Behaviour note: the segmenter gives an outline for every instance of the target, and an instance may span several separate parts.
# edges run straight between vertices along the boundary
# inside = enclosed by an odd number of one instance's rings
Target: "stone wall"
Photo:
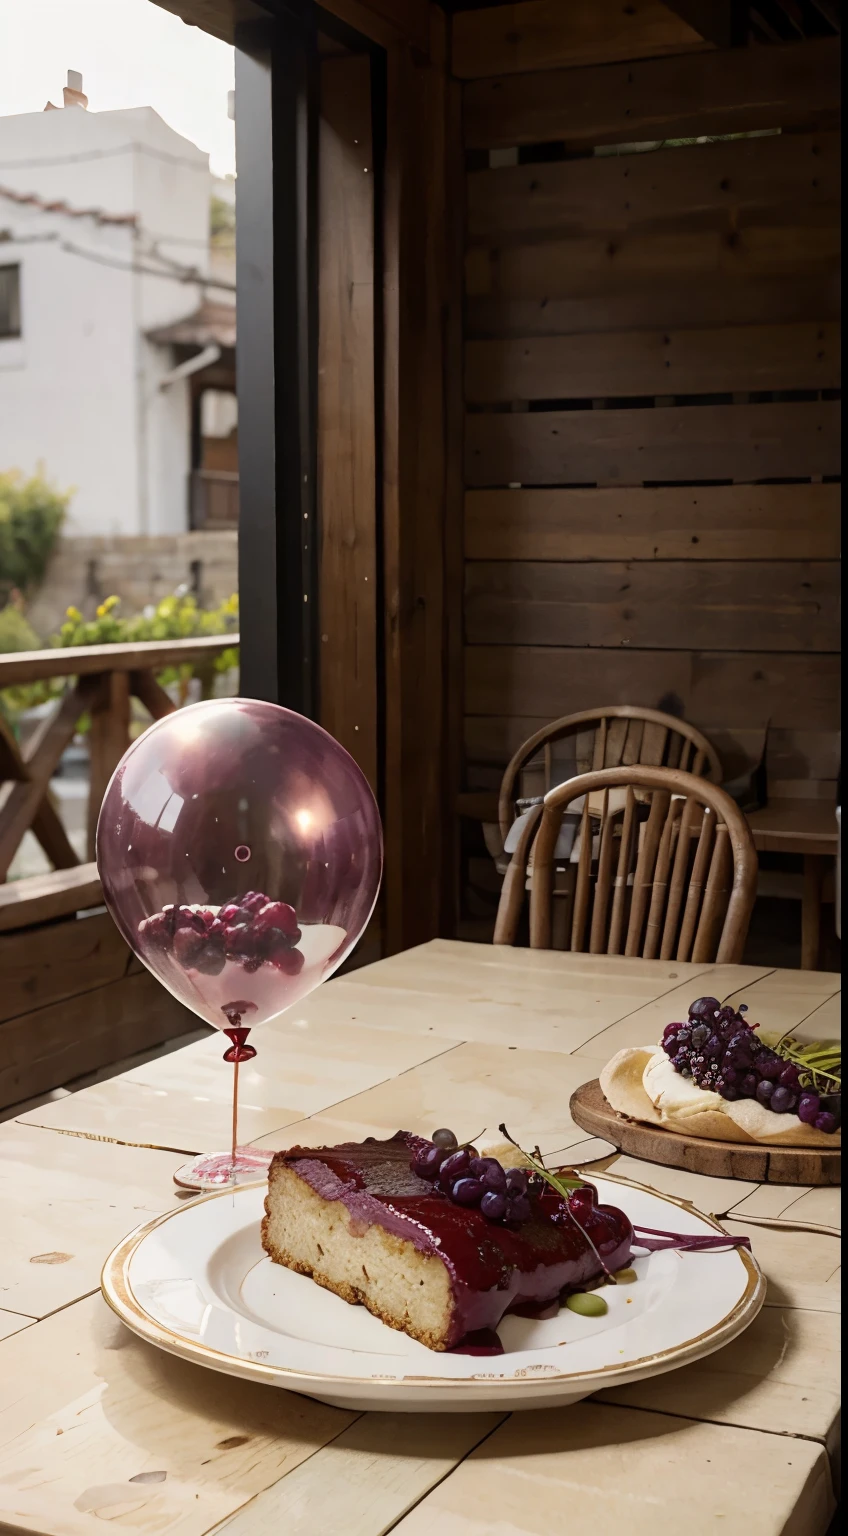
[[[113,593],[122,599],[121,613],[125,616],[135,615],[185,583],[203,606],[215,606],[237,590],[237,535],[235,530],[141,537],[77,537],[61,540],[52,558],[44,581],[28,608],[28,618],[43,639],[57,630],[69,605],[74,605],[90,618],[99,602]]]

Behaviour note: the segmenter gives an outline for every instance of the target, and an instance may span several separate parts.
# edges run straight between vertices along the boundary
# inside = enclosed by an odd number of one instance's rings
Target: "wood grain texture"
[[[828,1311],[767,1304],[742,1337],[700,1364],[640,1383],[599,1393],[599,1401],[656,1411],[685,1414],[693,1391],[697,1394],[699,1409],[711,1422],[741,1425],[783,1435],[789,1422],[794,1432],[833,1450],[838,1443],[840,1392],[837,1372],[839,1319]],[[757,1251],[760,1228],[751,1225],[747,1230]]]
[[[102,913],[83,918],[68,917],[52,924],[48,930],[38,927],[0,935],[0,973],[4,982],[0,998],[0,1022],[117,980],[125,973],[131,953],[108,913]]]
[[[344,1536],[372,1536],[388,1530],[456,1466],[461,1459],[503,1421],[500,1414],[420,1415],[365,1414],[331,1443],[274,1486],[252,1501],[220,1529],[229,1536],[276,1536],[281,1529],[289,1536],[314,1536],[318,1533],[344,1532]]]
[[[482,1531],[509,1531],[510,1536],[538,1536],[559,1530],[567,1509],[569,1536],[594,1536],[600,1518],[606,1531],[626,1528],[630,1536],[664,1536],[678,1529],[682,1508],[707,1531],[717,1526],[729,1536],[778,1536],[824,1536],[835,1505],[826,1455],[819,1443],[739,1428],[592,1402],[540,1414],[515,1414],[394,1528],[399,1536],[475,1536]],[[754,1520],[748,1508],[752,1457],[766,1494],[768,1510]]]
[[[327,0],[325,9],[354,29],[385,47],[400,42],[412,44],[426,56],[430,45],[430,8],[426,0]]]
[[[749,813],[749,821],[756,846],[764,851],[783,852],[801,852],[834,856],[837,851],[837,829],[835,813],[835,796],[828,801],[812,798],[806,799],[796,798],[782,799],[772,794],[765,808]]]
[[[463,91],[465,143],[470,148],[491,148],[566,140],[570,147],[720,134],[776,127],[820,126],[839,115],[840,46],[837,38],[825,38],[781,46],[686,54],[585,68],[573,73],[550,67],[531,75],[521,74],[469,81]]]
[[[104,1258],[128,1231],[177,1204],[172,1175],[179,1159],[172,1153],[125,1147],[104,1148],[101,1143],[78,1136],[64,1136],[32,1126],[12,1123],[0,1126],[0,1176],[3,1181],[5,1213],[2,1276],[4,1305],[41,1318],[97,1290]]]
[[[840,326],[835,323],[821,323],[652,331],[641,331],[469,341],[466,348],[465,389],[467,402],[477,404],[518,401],[671,394],[703,394],[739,391],[836,388],[840,382]]]
[[[654,409],[509,413],[469,413],[466,425],[466,485],[473,486],[575,484],[598,481],[638,484],[646,481],[747,480],[837,475],[840,469],[840,407],[837,401],[818,402],[658,407]]]
[[[520,225],[508,243],[499,239],[469,247],[466,259],[466,286],[474,319],[474,300],[522,301],[528,314],[530,301],[536,301],[540,311],[529,330],[545,334],[613,327],[644,327],[647,323],[684,325],[752,323],[758,319],[792,319],[790,291],[797,283],[799,295],[807,303],[817,294],[831,316],[839,314],[839,266],[841,243],[839,207],[835,202],[816,209],[798,210],[791,221],[778,219],[769,211],[723,228],[703,228],[695,221],[665,224],[661,229],[639,228],[587,235],[575,231],[541,238],[522,236]],[[493,311],[501,332],[509,330],[509,309]],[[769,307],[762,317],[754,307],[758,291]],[[801,286],[802,280],[813,276],[817,282]],[[586,307],[587,319],[581,322],[581,304]],[[819,318],[816,310],[800,318]]]
[[[400,49],[388,54],[388,142],[385,187],[384,387],[383,475],[385,615],[385,867],[386,941],[389,951],[432,937],[440,928],[445,886],[444,786],[445,647],[445,519],[446,483],[444,317],[450,297],[445,201],[448,94],[443,55],[444,17],[434,10],[434,40],[442,39],[442,56],[427,65]]]
[[[102,691],[95,680],[83,679],[66,690],[55,707],[38,723],[23,753],[19,752],[11,732],[4,722],[2,734],[6,782],[0,781],[0,880],[4,881],[15,853],[27,829],[32,826],[52,862],[61,867],[78,862],[49,794],[50,780],[75,732],[81,714],[100,700]]]
[[[102,888],[95,863],[87,863],[68,870],[57,870],[44,875],[30,877],[0,886],[0,933],[42,923],[102,904]]]
[[[479,561],[467,565],[465,607],[468,644],[586,646],[672,649],[683,635],[691,647],[732,652],[838,652],[840,645],[839,601],[840,573],[839,562],[744,561],[583,562]]]
[[[532,336],[584,335],[649,327],[734,326],[758,322],[783,323],[838,321],[842,310],[838,264],[823,257],[818,274],[772,275],[752,278],[746,274],[709,272],[699,277],[657,274],[656,280],[615,287],[615,274],[610,274],[610,291],[563,298],[515,298],[481,297],[469,299],[466,306],[466,328],[469,339],[509,338],[522,339]],[[560,286],[555,276],[551,288]]]
[[[193,639],[126,643],[98,646],[67,647],[0,655],[0,689],[19,684],[59,677],[85,676],[117,671],[128,672],[152,668],[161,670],[190,661],[210,661],[227,649],[239,646],[238,634],[202,636]]]
[[[98,1293],[4,1341],[0,1409],[9,1432],[0,1455],[0,1519],[18,1529],[48,1536],[88,1536],[105,1521],[128,1523],[138,1533],[203,1536],[261,1491],[273,1484],[350,1424],[354,1416],[300,1397],[198,1369],[138,1340],[119,1322]]]
[[[113,774],[130,743],[130,673],[116,671],[103,675],[98,699],[92,708],[89,736],[89,767],[90,781],[87,811],[88,830],[87,835],[88,858],[93,861],[96,851],[96,828],[104,795]]]
[[[574,231],[623,230],[652,221],[769,209],[783,205],[791,207],[795,217],[802,206],[833,204],[839,197],[839,134],[827,132],[818,134],[779,135],[703,145],[471,172],[468,179],[468,228],[471,241],[573,227]]]
[[[710,652],[606,650],[505,646],[473,646],[466,649],[466,707],[469,714],[517,716],[531,714],[546,719],[596,706],[600,697],[607,703],[642,703],[657,709],[669,694],[676,695],[683,717],[710,736],[712,727],[761,729],[769,719],[776,730],[830,732],[838,727],[839,657],[822,655],[811,661],[808,657],[789,654],[735,655]]]
[[[158,681],[153,671],[148,669],[130,673],[130,692],[142,703],[154,720],[163,718],[174,711],[178,707]]]
[[[625,1152],[647,1162],[683,1169],[706,1176],[785,1185],[839,1185],[841,1181],[841,1149],[828,1150],[757,1146],[742,1143],[709,1141],[638,1123],[616,1113],[605,1100],[598,1079],[583,1084],[572,1096],[569,1109],[577,1124],[591,1134],[600,1136]]]
[[[835,802],[835,783],[840,763],[840,737],[837,731],[796,730],[769,728],[766,760],[770,784],[776,786],[781,783],[829,785],[826,796],[832,806]],[[494,781],[495,770],[500,770],[524,741],[549,724],[548,718],[497,715],[493,716],[465,716],[464,739],[469,768],[469,781],[480,790]],[[732,779],[751,769],[761,758],[764,732],[763,727],[728,727],[712,725],[710,729],[710,740],[717,751],[722,764],[722,778]],[[575,742],[565,741],[557,744],[552,760],[552,770],[561,779],[576,771],[577,747]],[[815,790],[808,788],[802,797],[808,798]],[[482,814],[475,819],[492,819]]]
[[[460,82],[450,79],[447,92],[447,292],[444,312],[446,464],[445,509],[445,610],[446,628],[444,658],[446,685],[445,714],[445,782],[449,803],[463,783],[463,699],[462,695],[464,628],[462,591],[464,574],[464,464],[463,460],[465,411],[463,395],[464,319],[463,278],[465,223],[465,175],[462,148],[462,99]],[[461,827],[458,818],[448,813],[445,819],[445,869],[442,932],[453,933],[460,918],[462,895]]]
[[[457,12],[452,23],[452,70],[460,78],[477,78],[494,75],[590,65],[601,62],[682,52],[707,46],[697,31],[657,0],[636,0],[627,6],[619,0],[595,0],[564,6],[557,0],[525,0],[521,3]]]
[[[578,1536],[596,1536],[599,1508],[639,1536],[679,1527],[680,1509],[695,1499],[734,1536],[751,1531],[751,1476],[757,1477],[756,1520],[764,1535],[823,1536],[832,1505],[826,1458],[819,1443],[832,1353],[829,1334],[801,1317],[751,1336],[743,1374],[725,1374],[721,1356],[692,1369],[682,1418],[660,1401],[647,1411],[586,1403],[581,1410],[515,1416],[452,1472],[435,1418],[410,1442],[414,1420],[366,1417],[354,1429],[348,1414],[212,1373],[202,1373],[136,1341],[95,1296],[14,1333],[0,1317],[0,1406],[7,1444],[0,1465],[0,1520],[40,1536],[88,1536],[104,1519],[130,1525],[140,1536],[205,1536],[240,1511],[250,1531],[345,1529],[375,1536],[377,1529],[487,1531],[505,1520],[523,1536],[558,1530],[565,1505]],[[570,1125],[567,1094],[598,1070],[580,1048],[610,1056],[603,1031],[628,1045],[652,1038],[698,991],[762,1004],[754,1016],[795,1025],[833,997],[839,978],[435,942],[330,983],[303,1006],[309,1011],[309,1030],[292,1023],[273,1050],[275,1084],[305,1080],[305,1055],[292,1067],[288,1051],[310,1052],[316,1090],[338,1107],[283,1134],[287,1142],[335,1133],[335,1117],[393,1130],[409,1110],[429,1132],[437,1118],[481,1126],[491,1113],[543,1129],[545,1151],[597,1156],[598,1141]],[[127,1159],[151,1158],[158,1170],[144,1174],[140,1161],[126,1178],[126,1189],[106,1189],[106,1179],[121,1181],[120,1148],[37,1132],[60,1147],[61,1167],[52,1181],[49,1153],[44,1160],[26,1154],[30,1177],[36,1164],[42,1184],[26,1204],[28,1233],[36,1234],[46,1180],[63,1198],[61,1231],[86,1237],[77,1284],[111,1221],[107,1207],[152,1186],[169,1159],[157,1151],[128,1152]],[[769,1301],[831,1314],[838,1306],[837,1239],[747,1225],[741,1208],[731,1230],[749,1233],[770,1279]],[[621,1172],[710,1210],[737,1208],[778,1187],[709,1177],[621,1158]],[[203,1108],[198,1102],[220,1084],[220,1041],[198,1072],[195,1047],[151,1065],[171,1073],[173,1116]],[[415,1071],[399,1030],[417,1038],[421,1050],[445,1046],[446,1026],[476,1032],[478,1047],[462,1047]],[[382,1081],[358,1102],[338,1103],[344,1073],[366,1059]],[[96,1117],[85,1125],[92,1089],[45,1107],[43,1114],[77,1105],[76,1129],[83,1137],[102,1133]],[[82,1186],[92,1201],[72,1220],[74,1169],[64,1161],[77,1157]],[[796,1400],[801,1438],[761,1431],[791,1421]],[[76,1262],[45,1267],[35,1277],[52,1285]],[[372,1041],[366,1052],[355,1032],[366,1016]],[[723,1423],[698,1422],[701,1402]],[[802,1214],[809,1220],[834,1220],[818,1206]],[[427,1496],[406,1516],[409,1493]],[[808,1201],[829,1191],[789,1190]],[[657,1391],[673,1390],[674,1378],[658,1378]],[[334,1035],[320,1035],[320,1020],[333,1023]]]
[[[377,1030],[357,1023],[355,1007],[350,1015],[342,1001],[314,1009],[306,1000],[295,1017],[264,1029],[264,1042],[257,1060],[241,1069],[240,1133],[246,1142],[264,1136],[400,1073],[457,1044],[456,1039],[434,1039],[428,1031]],[[191,1152],[207,1151],[224,1142],[233,1081],[222,1060],[223,1044],[217,1032],[182,1049],[160,1056],[116,1077],[26,1112],[25,1123],[142,1146],[151,1145]]]
[[[374,363],[374,170],[371,141],[371,77],[369,56],[325,59],[321,67],[319,183],[318,496],[320,540],[320,722],[352,754],[376,793],[378,784],[376,446]]]
[[[586,1062],[561,1051],[528,1049],[523,1042],[518,1021],[513,1017],[512,1047],[489,1041],[465,1043],[399,1076],[331,1107],[305,1124],[286,1127],[282,1133],[263,1138],[259,1145],[276,1148],[302,1144],[303,1132],[319,1138],[318,1145],[394,1134],[399,1124],[428,1137],[439,1118],[463,1127],[472,1120],[476,1131],[486,1123],[489,1130],[482,1143],[492,1145],[500,1141],[497,1128],[502,1121],[522,1146],[538,1144],[544,1156],[569,1147],[586,1136],[571,1120],[568,1110],[569,1096],[588,1075]]]
[[[502,490],[469,491],[465,498],[465,552],[468,560],[566,560],[757,561],[767,552],[769,560],[839,560],[841,487],[835,484],[783,485]]]
[[[5,1106],[35,1096],[167,1039],[186,1033],[196,1025],[196,1017],[180,1004],[147,972],[128,975],[75,996],[17,1016],[1,1026],[2,1060],[0,1067],[0,1105]]]

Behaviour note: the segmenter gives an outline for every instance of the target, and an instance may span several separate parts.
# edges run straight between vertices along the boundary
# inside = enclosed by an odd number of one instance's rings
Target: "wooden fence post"
[[[88,857],[94,860],[97,819],[109,780],[129,744],[130,704],[129,675],[125,672],[112,672],[103,676],[101,690],[91,714],[90,741],[90,783],[88,807]]]

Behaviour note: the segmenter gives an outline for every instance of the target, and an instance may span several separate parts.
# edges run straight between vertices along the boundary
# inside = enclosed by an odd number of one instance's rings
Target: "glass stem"
[[[237,1056],[234,1065],[233,1090],[232,1129],[232,1162],[234,1167],[236,1161],[238,1122],[238,1091],[239,1069],[239,1060]]]

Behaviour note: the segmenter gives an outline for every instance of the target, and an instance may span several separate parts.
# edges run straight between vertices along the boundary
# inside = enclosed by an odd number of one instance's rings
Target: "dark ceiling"
[[[733,35],[741,45],[750,42],[767,43],[836,35],[841,32],[841,0],[727,0],[733,16]],[[498,0],[437,0],[448,13],[488,8]],[[675,9],[674,0],[667,1]]]

